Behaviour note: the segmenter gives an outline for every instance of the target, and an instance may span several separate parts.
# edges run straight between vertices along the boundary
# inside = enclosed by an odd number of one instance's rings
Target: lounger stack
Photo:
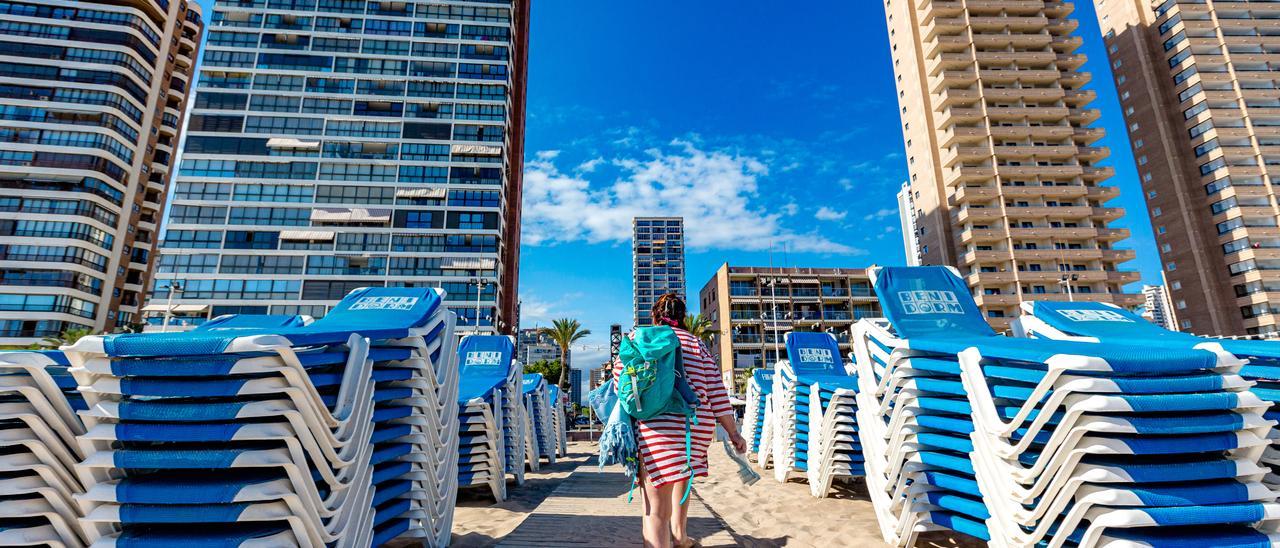
[[[1233,357],[1247,363],[1240,371],[1241,376],[1255,384],[1250,391],[1274,405],[1263,415],[1268,421],[1280,420],[1280,364],[1280,342],[1272,341],[1220,339],[1202,337],[1166,330],[1129,311],[1108,303],[1070,302],[1044,302],[1023,302],[1021,315],[1013,324],[1015,334],[1025,337],[1098,343],[1149,344],[1172,348],[1213,350],[1220,356],[1231,355],[1219,362],[1220,366],[1231,366]],[[1261,460],[1271,471],[1263,481],[1272,490],[1280,491],[1280,429],[1273,428],[1271,432],[1272,447],[1265,451]]]
[[[846,371],[834,335],[823,333],[792,332],[786,335],[788,359],[779,362],[773,379],[776,425],[774,433],[775,480],[785,481],[792,470],[803,472],[809,481],[811,492],[815,497],[825,497],[833,481],[861,476],[863,472],[863,458],[857,435],[855,394],[857,387],[857,377]]]
[[[755,369],[747,383],[746,394],[746,405],[743,422],[743,431],[748,441],[748,456],[760,462],[761,447],[769,445],[761,440],[768,440],[764,436],[766,422],[769,416],[768,410],[770,405],[769,395],[772,391],[773,381],[773,371],[766,369]]]
[[[84,493],[84,487],[74,470],[83,455],[75,437],[83,433],[83,426],[75,412],[84,408],[84,401],[75,390],[75,382],[66,371],[68,364],[61,352],[20,351],[16,352],[0,352],[0,546],[29,545],[86,546],[101,535],[97,530],[83,531],[79,520],[83,513],[73,498]]]
[[[985,521],[990,517],[982,500],[969,454],[973,448],[969,436],[973,429],[970,408],[961,383],[957,357],[914,352],[886,320],[862,319],[854,326],[854,350],[860,387],[858,395],[859,432],[866,461],[866,483],[885,542],[898,546],[914,546],[918,533],[951,529],[982,540],[989,538]]]
[[[550,419],[547,406],[546,393],[546,383],[542,375],[537,373],[523,375],[522,382],[522,398],[523,402],[526,428],[526,457],[529,464],[529,469],[535,471],[539,470],[541,458],[546,456],[553,463],[555,458],[549,423]]]
[[[565,405],[560,387],[555,384],[549,384],[547,394],[548,404],[551,416],[556,448],[557,457],[563,457],[567,455],[567,433]]]
[[[880,268],[871,274],[886,318],[900,341],[888,364],[909,359],[912,369],[953,373],[952,362],[958,362],[961,382],[970,409],[973,476],[989,517],[984,521],[991,546],[1157,546],[1182,543],[1222,546],[1270,546],[1279,541],[1280,508],[1273,492],[1259,482],[1266,472],[1257,461],[1269,444],[1266,437],[1272,424],[1260,415],[1270,405],[1249,392],[1235,365],[1219,365],[1231,357],[1208,351],[1009,338],[996,335],[985,322],[959,275],[944,267]],[[923,509],[943,508],[976,517],[977,512],[962,512],[965,501],[950,503],[939,498]],[[969,486],[970,483],[932,481],[922,489]],[[895,407],[908,397],[904,388],[893,398]]]
[[[461,366],[460,388],[458,396],[460,431],[458,458],[458,486],[463,487],[487,486],[496,501],[506,500],[506,476],[509,472],[522,482],[524,467],[524,437],[519,435],[523,430],[524,413],[521,393],[522,367],[514,358],[515,344],[509,337],[472,335],[464,338],[459,345],[459,362]]]
[[[396,537],[414,537],[436,547],[449,541],[456,484],[457,419],[454,315],[443,307],[439,291],[425,288],[364,288],[353,291],[321,319],[306,326],[264,327],[266,323],[240,318],[193,332],[87,337],[64,349],[90,409],[82,413],[87,431],[79,440],[86,455],[77,470],[87,492],[77,497],[85,526],[110,529],[103,545],[200,543],[214,545],[378,546]]]

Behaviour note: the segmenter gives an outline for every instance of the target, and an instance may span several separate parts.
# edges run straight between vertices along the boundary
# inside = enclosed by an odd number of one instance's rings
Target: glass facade
[[[171,211],[162,244],[164,254],[150,309],[164,311],[170,280],[182,289],[172,297],[194,316],[214,316],[254,305],[275,313],[305,312],[316,317],[354,288],[373,286],[427,286],[444,288],[464,330],[510,330],[503,301],[513,300],[523,128],[523,4],[511,1],[403,2],[344,0],[222,0],[216,2]]]
[[[29,344],[74,329],[105,331],[136,325],[152,269],[157,226],[164,202],[175,143],[181,139],[181,120],[203,23],[196,3],[137,1],[0,0],[0,187],[5,188],[0,201],[0,344]]]
[[[637,218],[633,221],[634,303],[635,307],[634,326],[652,325],[651,309],[657,298],[666,293],[675,292],[684,298],[686,294],[685,286],[683,218]]]

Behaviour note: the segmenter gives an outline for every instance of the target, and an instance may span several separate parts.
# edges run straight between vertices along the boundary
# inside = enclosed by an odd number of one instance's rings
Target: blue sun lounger
[[[76,499],[86,511],[82,522],[119,531],[99,539],[105,544],[150,545],[173,542],[175,533],[226,546],[280,543],[302,546],[379,545],[399,536],[417,538],[429,545],[442,545],[450,539],[457,473],[457,375],[453,314],[442,306],[442,293],[428,288],[366,288],[353,291],[321,319],[304,326],[298,318],[234,316],[193,332],[88,337],[65,349],[73,375],[88,404],[85,433],[78,440],[88,453],[77,468],[87,491]]]
[[[1022,316],[1014,320],[1013,327],[1015,334],[1022,337],[1106,343],[1121,342],[1132,344],[1155,344],[1176,348],[1198,348],[1224,351],[1240,361],[1220,358],[1223,364],[1245,363],[1239,372],[1244,379],[1256,383],[1251,391],[1266,401],[1280,402],[1280,342],[1274,341],[1222,339],[1199,337],[1190,334],[1166,330],[1147,321],[1136,314],[1108,303],[1035,301],[1022,303]],[[1273,489],[1280,489],[1280,431],[1273,429],[1271,434],[1272,446],[1263,454],[1262,461],[1272,469],[1264,483]],[[1280,420],[1280,407],[1274,406],[1263,415],[1269,420]]]
[[[771,417],[769,410],[771,406],[770,396],[773,386],[773,371],[766,369],[755,369],[747,383],[746,396],[746,406],[743,422],[743,432],[749,442],[747,454],[763,466],[768,463],[765,457],[768,453],[767,449],[769,446],[767,433],[772,431],[765,426]]]
[[[489,487],[496,501],[506,500],[506,475],[511,474],[518,484],[523,482],[526,446],[525,417],[521,387],[523,366],[514,358],[515,344],[509,336],[471,335],[463,338],[458,348],[461,371],[458,401],[460,426],[459,465],[459,486],[465,487],[485,485]]]
[[[85,432],[76,412],[85,406],[67,370],[68,363],[60,351],[12,351],[0,353],[0,545],[25,545],[42,544],[72,546],[84,546],[101,536],[104,531],[93,528],[85,530],[80,522],[83,513],[73,499],[85,490],[74,470],[84,455],[77,438]]]
[[[527,448],[530,452],[530,467],[533,471],[538,469],[540,458],[545,457],[551,465],[556,462],[558,451],[558,442],[552,419],[552,411],[548,404],[548,384],[540,373],[523,374],[522,383],[522,390],[525,403],[525,412],[528,419],[528,438]]]
[[[785,481],[792,471],[804,472],[809,482],[811,493],[816,497],[826,497],[834,480],[863,476],[862,457],[857,436],[854,395],[857,388],[857,378],[847,371],[835,337],[828,333],[791,332],[786,334],[787,359],[777,363],[773,377],[774,427],[772,435],[775,480]]]
[[[963,281],[952,271],[943,267],[882,268],[873,274],[876,291],[897,341],[889,352],[868,346],[866,351],[889,355],[880,386],[897,391],[886,407],[895,408],[913,397],[932,407],[914,387],[944,393],[952,389],[956,362],[967,409],[954,402],[951,418],[962,419],[967,411],[972,429],[967,447],[956,437],[927,441],[926,447],[954,444],[955,467],[972,469],[973,484],[951,481],[958,496],[985,503],[963,512],[964,504],[941,504],[941,496],[919,509],[932,513],[936,507],[962,515],[966,527],[975,526],[981,513],[992,546],[1039,546],[1094,545],[1101,539],[1122,536],[1140,544],[1168,540],[1164,527],[1202,526],[1220,529],[1224,537],[1275,540],[1280,513],[1272,492],[1259,483],[1262,469],[1256,465],[1272,423],[1261,417],[1268,404],[1247,391],[1248,384],[1236,374],[1238,366],[1222,366],[1215,352],[1154,346],[1100,345],[1066,341],[1015,339],[998,336],[986,326]],[[913,374],[936,371],[951,376],[940,380]],[[918,426],[936,418],[915,416]],[[946,526],[944,519],[931,518],[929,524]],[[933,431],[916,431],[916,439]]]
[[[549,382],[547,393],[548,408],[550,412],[552,422],[554,437],[556,441],[556,452],[558,457],[567,456],[567,428],[566,405],[562,391],[558,385]]]

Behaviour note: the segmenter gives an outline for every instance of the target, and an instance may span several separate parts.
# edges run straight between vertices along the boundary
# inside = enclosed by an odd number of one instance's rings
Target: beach
[[[484,489],[464,489],[459,497],[453,528],[453,547],[487,547],[528,537],[530,529],[546,533],[545,544],[569,543],[585,546],[630,545],[629,539],[638,533],[640,509],[639,501],[626,506],[616,502],[606,511],[605,500],[623,499],[630,483],[616,471],[601,473],[593,463],[597,447],[593,442],[569,443],[569,455],[553,465],[544,464],[538,472],[527,472],[524,486],[508,483],[508,500],[495,504]],[[699,516],[696,526],[691,518],[691,531],[695,530],[705,546],[791,547],[864,546],[885,546],[877,526],[874,510],[861,480],[836,484],[829,498],[812,498],[807,483],[797,474],[785,484],[774,481],[771,471],[760,471],[763,478],[751,487],[744,486],[738,477],[736,464],[730,460],[718,442],[709,449],[710,475],[695,482],[695,504],[705,506],[690,514]],[[937,533],[922,536],[918,546],[970,548],[984,545],[976,540]],[[593,517],[591,507],[575,516],[566,515],[563,504],[584,495],[584,489],[602,491],[585,495],[599,497],[599,513],[615,515]],[[556,507],[554,521],[541,523],[528,519],[543,503]],[[608,542],[595,542],[588,537],[613,539]],[[565,485],[571,474],[576,480]]]
[[[709,449],[710,475],[695,482],[695,491],[717,516],[722,519],[744,546],[761,547],[784,546],[792,547],[867,546],[885,546],[876,521],[875,512],[862,480],[835,484],[828,498],[814,498],[801,474],[795,472],[785,484],[773,480],[772,470],[755,469],[762,477],[757,483],[747,488],[738,477],[738,466],[726,454],[720,443],[716,441]],[[948,534],[932,533],[921,537],[919,546],[948,547],[978,547],[986,544],[967,538],[954,538]]]

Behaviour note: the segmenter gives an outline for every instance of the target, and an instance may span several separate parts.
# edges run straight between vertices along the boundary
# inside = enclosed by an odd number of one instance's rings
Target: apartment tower
[[[155,243],[175,149],[182,133],[182,117],[202,29],[199,5],[177,0],[7,0],[0,3],[0,187],[4,188],[0,209],[0,345],[28,344],[72,330],[111,331],[139,321],[139,308],[150,285]]]
[[[733,388],[741,373],[751,368],[772,368],[786,353],[784,336],[788,331],[824,331],[834,333],[844,356],[851,352],[850,331],[853,323],[863,318],[882,316],[866,269],[787,267],[745,267],[722,264],[700,291],[699,299],[701,312],[711,319],[712,342],[710,349],[720,367],[725,385]]]
[[[684,246],[683,219],[679,217],[638,217],[633,220],[633,264],[634,326],[652,326],[651,309],[657,298],[666,293],[677,293],[683,298],[686,293],[686,282],[684,266]]]
[[[908,266],[919,266],[921,262],[921,253],[916,222],[916,214],[911,187],[908,183],[903,182],[897,195],[897,200],[900,224],[903,239],[905,259]]]
[[[1274,335],[1280,322],[1280,230],[1277,226],[1276,191],[1272,177],[1280,173],[1280,70],[1275,59],[1280,50],[1280,3],[1201,0],[1192,1],[1108,0],[1095,3],[1133,150],[1179,329],[1215,335]]]
[[[1095,92],[1083,89],[1091,77],[1079,70],[1086,58],[1074,51],[1081,45],[1070,3],[1039,0],[1013,0],[997,2],[926,0],[887,0],[885,6],[910,177],[910,187],[922,264],[956,265],[965,278],[979,304],[996,330],[1005,330],[1022,300],[1083,300],[1112,302],[1128,307],[1142,304],[1142,295],[1122,293],[1124,285],[1139,280],[1139,273],[1116,271],[1119,264],[1134,258],[1134,251],[1113,248],[1128,232],[1106,226],[1123,215],[1122,209],[1103,205],[1119,194],[1115,187],[1100,186],[1113,172],[1097,164],[1108,156],[1108,149],[1092,145],[1103,136],[1103,129],[1090,127],[1100,112],[1087,108]]]
[[[218,0],[214,7],[200,79],[163,244],[156,290],[149,306],[158,324],[168,306],[170,281],[182,291],[173,295],[174,311],[185,326],[225,313],[278,313],[320,316],[352,289],[368,286],[442,286],[463,332],[515,331],[528,13],[526,1]]]

